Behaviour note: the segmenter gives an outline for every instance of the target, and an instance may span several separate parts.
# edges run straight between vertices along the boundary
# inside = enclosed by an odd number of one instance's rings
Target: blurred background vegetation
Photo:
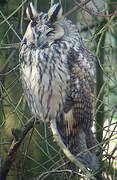
[[[100,180],[102,179],[117,180],[117,10],[117,0],[98,0],[100,1],[92,0],[89,3],[81,9],[71,12],[67,18],[71,19],[78,26],[85,45],[89,49],[96,55],[96,84],[94,102],[94,118],[95,122],[93,128],[99,143],[100,164],[100,168],[95,177]],[[13,140],[12,129],[15,128],[21,129],[27,121],[31,118],[31,114],[28,108],[23,92],[20,79],[18,58],[20,42],[26,29],[28,22],[25,14],[25,10],[30,1],[28,0],[0,0],[0,166],[3,164]],[[54,141],[50,130],[46,124],[40,124],[30,131],[26,137],[18,150],[16,158],[8,174],[7,179],[10,180],[44,179],[49,180],[63,179],[64,174],[62,173],[64,162],[63,154]],[[33,3],[38,10],[46,12],[50,5],[51,0],[32,0]],[[72,0],[61,0],[64,14],[70,11],[77,4]],[[65,179],[80,179],[80,176],[75,176],[71,178],[70,173]],[[80,3],[84,1],[77,0],[76,2]]]

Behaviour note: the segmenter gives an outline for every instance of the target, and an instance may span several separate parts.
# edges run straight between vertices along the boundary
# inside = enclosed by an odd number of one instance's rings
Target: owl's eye
[[[31,27],[33,27],[37,25],[37,23],[38,22],[34,21],[31,23]]]
[[[48,35],[46,36],[51,35],[55,33],[55,29],[51,28],[49,28],[48,32],[45,34]]]
[[[48,36],[54,34],[54,31],[51,31],[46,34]]]

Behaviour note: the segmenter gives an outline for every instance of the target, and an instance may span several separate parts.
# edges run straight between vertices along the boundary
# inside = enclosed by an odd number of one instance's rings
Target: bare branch
[[[112,17],[112,16],[117,16],[117,11],[113,12],[114,13],[108,14],[109,15],[101,14],[101,13],[98,13],[96,12],[92,9],[91,8],[90,9],[86,7],[84,8],[83,6],[88,3],[87,2],[84,4],[83,3],[80,3],[80,4],[75,0],[72,1],[77,5],[74,7],[76,9],[74,11],[80,9],[80,8],[85,11],[89,14],[94,16],[98,16],[99,17],[105,18],[105,19],[109,17]],[[77,6],[77,8],[76,7]],[[70,14],[72,14],[70,13]],[[88,1],[88,0],[87,0]],[[84,2],[85,2],[85,1]],[[72,12],[73,12],[73,11]]]
[[[83,1],[83,2],[79,4],[74,7],[63,16],[66,17],[73,13],[75,11],[80,9],[85,5],[91,1],[92,0],[87,0]]]
[[[16,157],[17,152],[22,142],[29,131],[34,127],[35,121],[34,116],[33,119],[32,117],[28,123],[27,123],[22,131],[22,135],[16,142],[16,138],[15,137],[10,148],[7,156],[0,169],[0,180],[6,180],[6,178],[11,167]]]

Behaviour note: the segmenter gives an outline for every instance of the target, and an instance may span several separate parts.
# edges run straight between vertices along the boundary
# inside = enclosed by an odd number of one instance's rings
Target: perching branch
[[[5,160],[0,168],[0,180],[6,180],[6,178],[10,169],[12,165],[15,160],[18,149],[19,149],[22,142],[29,131],[34,127],[35,121],[34,117],[29,120],[31,121],[27,121],[29,122],[24,126],[24,129],[20,131],[20,136],[16,137],[18,135],[14,133],[15,136],[10,148],[7,156]],[[17,132],[17,129],[13,130],[15,131],[16,130]]]

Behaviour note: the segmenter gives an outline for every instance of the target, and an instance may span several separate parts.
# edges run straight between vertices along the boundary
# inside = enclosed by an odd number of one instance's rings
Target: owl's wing
[[[70,151],[76,156],[78,156],[78,159],[87,167],[93,169],[98,169],[97,156],[96,158],[95,149],[92,147],[96,145],[96,141],[91,130],[93,122],[93,113],[92,100],[94,85],[94,69],[93,64],[92,57],[88,51],[84,49],[84,55],[81,50],[78,54],[72,49],[70,52],[69,56],[68,65],[68,70],[70,75],[70,79],[68,83],[67,91],[66,100],[64,107],[64,111],[61,116],[60,121],[59,123],[58,121],[58,129],[62,137],[64,142]],[[83,153],[80,156],[79,153]]]

